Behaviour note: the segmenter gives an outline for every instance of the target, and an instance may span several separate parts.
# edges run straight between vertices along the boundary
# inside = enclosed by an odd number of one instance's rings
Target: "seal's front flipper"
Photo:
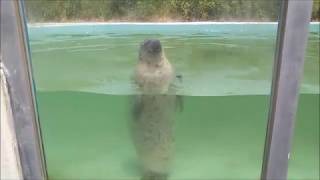
[[[135,97],[133,104],[132,112],[133,118],[135,121],[139,119],[141,115],[144,105],[143,102],[142,102],[140,97],[138,96],[139,97]]]
[[[176,77],[179,81],[181,84],[183,81],[183,76],[181,74],[177,74]]]
[[[182,95],[176,95],[176,110],[179,110],[177,111],[182,112],[184,108],[184,104],[183,97]],[[178,83],[173,84],[173,86],[171,87],[175,88],[174,91],[177,91],[179,89],[179,85],[181,85],[180,83],[184,82],[183,81],[183,76],[181,74],[177,74],[176,76],[176,80],[178,80]]]
[[[176,95],[176,110],[179,110],[177,111],[182,112],[184,108],[184,103],[183,96],[181,95]]]

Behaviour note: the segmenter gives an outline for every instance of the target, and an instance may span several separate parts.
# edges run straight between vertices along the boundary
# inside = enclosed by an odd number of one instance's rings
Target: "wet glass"
[[[158,1],[154,0],[104,0],[48,1],[26,0],[26,10],[29,21],[28,26],[39,114],[49,178],[56,179],[139,179],[143,176],[147,179],[153,176],[171,179],[259,179],[261,171],[270,95],[272,72],[277,31],[277,22],[280,6],[278,1],[244,1],[204,0],[200,1],[184,0],[179,1],[171,0]],[[160,83],[151,84],[150,88],[156,87],[156,94],[144,94],[150,91],[140,87],[140,76],[135,76],[137,64],[141,63],[141,52],[148,52],[142,45],[146,39],[160,39],[162,53],[175,71],[169,87]],[[309,102],[316,103],[314,99],[319,96],[319,79],[313,78],[320,72],[316,65],[319,52],[315,46],[320,40],[314,38],[309,41],[304,79],[301,90],[300,105],[297,128],[299,134],[299,122],[304,123],[306,127],[313,126],[312,136],[320,131],[313,124],[317,122],[311,114],[317,106],[308,107]],[[320,162],[312,163],[305,167],[299,166],[299,160],[292,160],[290,167],[306,172],[306,176],[301,175],[297,171],[289,172],[289,177],[312,177],[316,175],[309,167],[316,168]],[[313,142],[317,139],[312,139],[306,148],[295,150],[309,153],[310,163],[314,155]],[[163,87],[168,88],[170,93],[163,95],[157,91]],[[310,34],[311,38],[320,36],[311,30]],[[311,117],[309,122],[301,122],[305,116]],[[311,29],[315,29],[317,25],[311,24]],[[152,46],[151,51],[158,51]],[[161,78],[153,82],[161,82]]]

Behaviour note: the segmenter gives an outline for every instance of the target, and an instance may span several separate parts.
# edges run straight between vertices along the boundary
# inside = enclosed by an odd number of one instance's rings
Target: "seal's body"
[[[169,172],[171,162],[172,162],[174,150],[174,117],[176,102],[176,96],[169,93],[169,88],[175,76],[172,66],[166,58],[158,40],[146,40],[141,46],[139,56],[139,61],[135,70],[134,78],[135,84],[137,84],[140,94],[135,97],[133,109],[133,115],[132,130],[134,143],[139,157],[142,163],[144,170],[144,174],[142,179],[152,180],[157,179],[166,179]]]

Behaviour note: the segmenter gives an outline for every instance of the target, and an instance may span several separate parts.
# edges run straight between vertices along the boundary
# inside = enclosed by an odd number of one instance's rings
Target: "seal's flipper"
[[[133,103],[132,113],[133,117],[133,118],[135,121],[138,120],[141,115],[143,108],[144,105],[140,98],[136,97]]]
[[[181,95],[176,95],[176,109],[180,112],[182,112],[184,108],[184,103],[183,96]]]
[[[176,110],[179,110],[177,111],[182,112],[184,108],[183,96],[181,95],[176,95]],[[173,88],[175,92],[176,91],[180,88],[182,88],[178,85],[182,85],[181,84],[183,81],[183,76],[181,74],[177,74],[176,77],[176,79],[180,82],[177,84],[172,84],[172,90]]]
[[[176,77],[179,81],[181,84],[183,81],[183,76],[181,74],[177,74]]]

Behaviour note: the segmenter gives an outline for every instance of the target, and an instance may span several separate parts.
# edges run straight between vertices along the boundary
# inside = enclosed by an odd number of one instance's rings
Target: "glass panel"
[[[304,78],[301,86],[298,109],[293,142],[291,155],[290,157],[288,179],[319,179],[319,108],[320,101],[319,92],[319,67],[320,47],[319,43],[320,35],[319,22],[311,22],[309,30],[309,34],[308,45],[305,58],[304,74]],[[313,13],[314,17],[319,17],[320,12],[319,7],[319,1],[314,1],[314,9]]]
[[[41,125],[43,135],[49,178],[56,179],[139,179],[143,176],[147,179],[152,176],[175,179],[259,179],[261,169],[266,129],[277,26],[279,2],[261,0],[257,1],[191,0],[103,0],[51,1],[27,0],[26,4],[29,32]],[[175,70],[176,78],[170,67],[165,59],[169,60]],[[159,39],[162,46],[162,52],[157,40],[145,41],[147,39]]]

